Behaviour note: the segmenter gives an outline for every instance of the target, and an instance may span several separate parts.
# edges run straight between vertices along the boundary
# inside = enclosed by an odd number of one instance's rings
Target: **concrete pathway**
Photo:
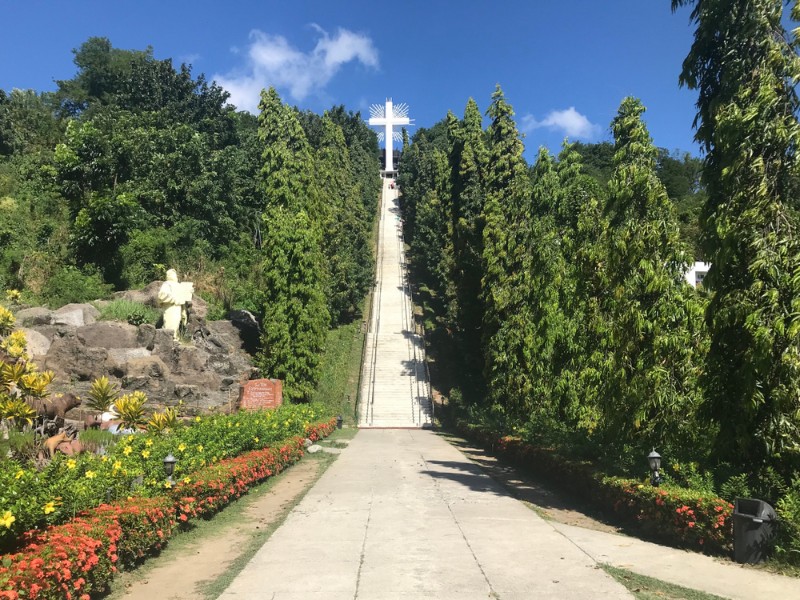
[[[778,575],[700,554],[654,544],[623,535],[601,532],[559,523],[552,523],[552,526],[584,551],[594,560],[692,589],[696,589],[734,600],[788,599],[800,599],[800,579]]]
[[[372,311],[366,343],[359,401],[359,427],[420,427],[431,424],[431,405],[422,338],[415,331],[412,315],[412,305],[405,261],[397,190],[390,179],[384,179],[380,214],[376,277],[377,281],[373,299]]]
[[[596,561],[557,529],[513,497],[472,462],[430,430],[408,429],[404,430],[362,430],[239,575],[220,598],[225,599],[318,600],[452,600],[557,598],[561,599],[630,598],[628,591],[597,567]]]

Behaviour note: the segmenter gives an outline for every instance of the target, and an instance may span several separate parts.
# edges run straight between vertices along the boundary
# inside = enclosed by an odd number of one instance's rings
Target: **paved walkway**
[[[605,563],[692,589],[698,589],[705,592],[736,600],[759,600],[768,599],[781,600],[800,599],[800,579],[781,576],[738,565],[732,562],[647,542],[626,536],[595,531],[571,525],[552,523],[552,526],[599,563]]]
[[[633,597],[597,566],[606,563],[676,584],[733,599],[754,600],[765,598],[786,599],[800,598],[800,580],[771,574],[698,554],[665,547],[617,534],[601,532],[544,520],[509,493],[460,452],[431,431],[409,430],[362,430],[221,596],[225,600],[245,599],[298,600],[380,600],[565,599],[629,598]]]
[[[359,427],[419,427],[431,424],[431,403],[424,358],[424,346],[421,337],[416,334],[413,322],[411,296],[407,277],[397,190],[390,179],[384,179],[380,214],[376,277],[377,281],[374,295],[368,334],[366,338],[365,357],[359,402]]]
[[[626,590],[598,568],[595,561],[554,527],[509,494],[477,466],[430,430],[362,430],[223,594],[221,599],[324,600],[462,600],[554,598],[631,598]]]

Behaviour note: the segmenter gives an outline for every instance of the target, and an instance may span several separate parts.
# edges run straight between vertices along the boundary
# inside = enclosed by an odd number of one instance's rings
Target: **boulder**
[[[161,281],[153,281],[144,288],[140,290],[129,290],[117,292],[113,295],[115,299],[122,299],[140,303],[155,308],[159,307],[157,298],[158,292],[163,282]]]
[[[64,325],[74,327],[81,327],[95,322],[100,312],[93,306],[89,304],[68,304],[52,312],[52,322],[56,325]]]
[[[15,315],[16,321],[18,326],[27,327],[45,325],[50,325],[52,322],[52,311],[43,307],[34,307],[18,311]]]
[[[102,347],[107,349],[136,348],[140,345],[137,338],[139,329],[136,326],[125,323],[110,321],[102,321],[79,327],[76,331],[76,335],[83,341],[86,346],[95,347]]]
[[[191,306],[189,309],[189,312],[199,319],[205,319],[208,313],[208,303],[201,297],[197,293],[193,294]]]
[[[108,357],[106,363],[106,367],[109,373],[115,377],[121,378],[128,375],[128,363],[134,359],[148,357],[152,354],[145,348],[137,347],[135,348],[112,348],[108,350]]]
[[[106,348],[88,347],[73,333],[68,333],[62,337],[53,340],[44,361],[44,367],[53,371],[67,381],[74,379],[86,381],[101,377],[104,373],[104,367],[108,354]]]
[[[36,330],[22,327],[21,330],[26,335],[28,353],[35,359],[42,358],[46,355],[51,346],[51,342],[49,338]]]
[[[145,356],[147,357],[135,358],[127,362],[127,377],[132,378],[145,377],[155,379],[163,379],[169,376],[170,370],[168,366],[157,356]]]

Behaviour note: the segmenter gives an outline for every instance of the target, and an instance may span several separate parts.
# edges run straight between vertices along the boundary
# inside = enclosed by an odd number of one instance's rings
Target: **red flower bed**
[[[176,526],[193,518],[211,515],[245,493],[248,488],[278,473],[303,456],[303,438],[295,437],[278,446],[254,451],[205,467],[182,480],[166,495],[153,498],[136,497],[111,504],[105,504],[80,514],[67,523],[24,534],[22,548],[19,552],[0,556],[0,599],[64,599],[89,600],[92,593],[106,590],[118,565],[130,565],[161,546],[177,530]],[[336,419],[308,426],[304,435],[315,441],[330,434],[336,426]]]
[[[297,437],[277,448],[266,448],[248,453],[205,467],[179,483],[172,491],[178,520],[185,523],[191,518],[211,515],[235,499],[243,495],[249,488],[271,476],[280,473],[284,468],[300,459],[303,455],[303,438]]]
[[[637,526],[648,535],[676,546],[720,554],[729,553],[732,542],[732,517],[733,505],[722,499],[692,490],[671,486],[656,487],[634,480],[606,476],[598,471],[588,462],[571,460],[559,455],[551,449],[532,446],[520,439],[509,436],[499,437],[491,431],[460,424],[459,432],[511,462],[554,481],[571,492],[584,498],[599,508]]]
[[[25,546],[20,552],[3,556],[0,563],[0,598],[15,599],[19,598],[44,599],[78,598],[88,600],[90,592],[106,590],[118,563],[129,564],[147,552],[160,547],[162,540],[169,536],[175,523],[171,499],[164,497],[154,498],[136,498],[111,505],[105,504],[79,515],[68,523],[25,534]]]
[[[315,442],[330,435],[336,428],[337,418],[332,418],[328,421],[310,425],[306,427],[305,433],[305,437],[310,439]]]

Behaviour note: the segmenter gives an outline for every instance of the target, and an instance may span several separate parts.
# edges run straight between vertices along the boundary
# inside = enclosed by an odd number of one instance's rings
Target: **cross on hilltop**
[[[393,140],[401,141],[400,134],[393,130],[394,126],[411,125],[412,121],[408,116],[409,106],[405,103],[401,103],[397,105],[393,105],[392,99],[388,98],[383,106],[376,104],[370,105],[370,118],[367,123],[371,126],[378,127],[382,126],[385,128],[384,132],[378,134],[380,139],[385,139],[385,168],[384,173],[392,175],[395,171],[393,163]]]

